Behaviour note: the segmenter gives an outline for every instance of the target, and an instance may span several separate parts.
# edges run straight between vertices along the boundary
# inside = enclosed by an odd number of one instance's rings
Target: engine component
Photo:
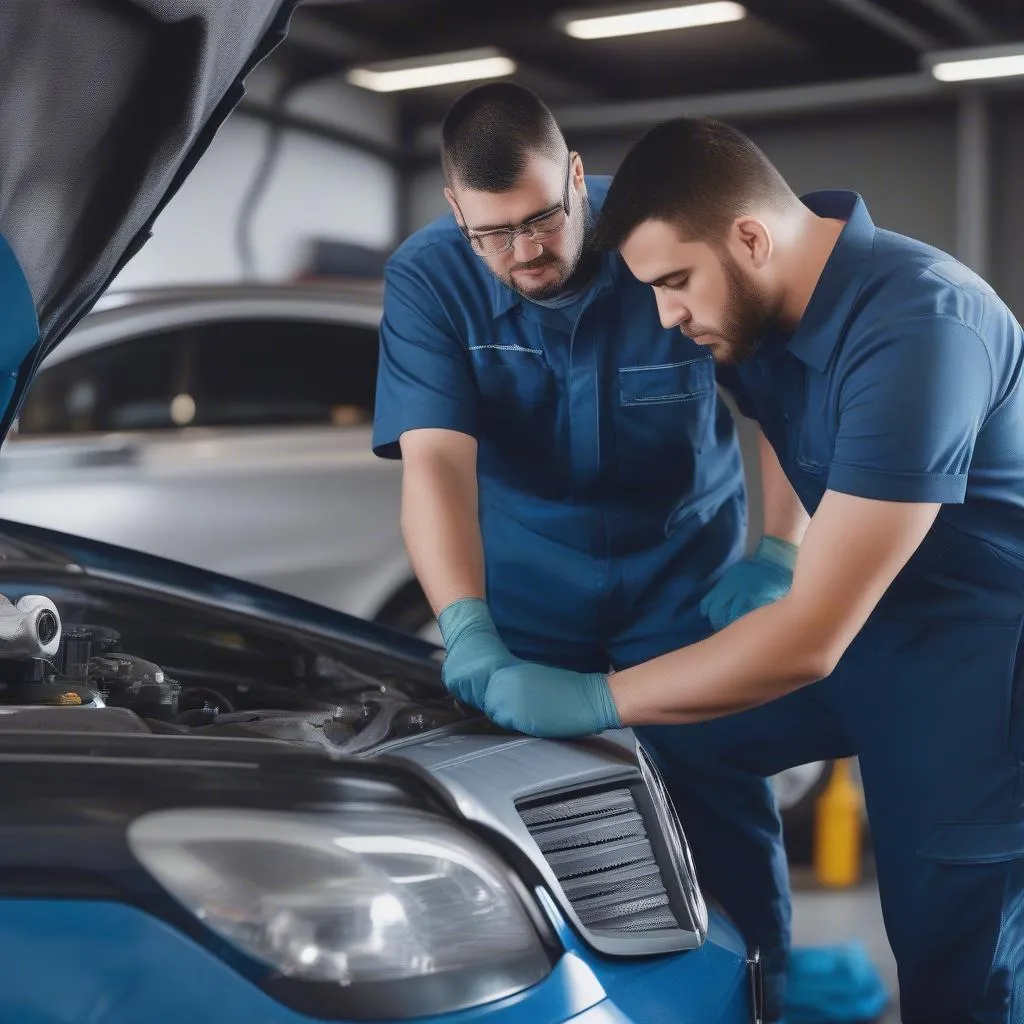
[[[29,595],[20,599],[16,605],[0,594],[0,661],[17,661],[51,659],[56,653],[61,639],[61,623],[58,610],[51,600],[39,595]]]
[[[256,710],[231,713],[214,713],[207,707],[204,716],[197,710],[183,712],[175,721],[208,735],[260,736],[322,746],[334,752],[353,754],[376,747],[382,742],[395,740],[479,719],[475,714],[452,699],[415,700],[394,688],[384,688],[359,694],[350,702],[340,705],[325,705],[297,710]]]
[[[92,649],[92,638],[90,633],[76,627],[65,629],[54,664],[56,674],[66,680],[84,683],[87,678]]]
[[[56,654],[61,643],[62,631],[59,612],[51,600],[41,595],[26,595],[15,604],[0,594],[0,703],[8,705],[57,704],[80,706],[89,701],[74,688],[51,686],[45,678],[46,663]]]
[[[359,754],[390,742],[463,725],[479,715],[448,697],[412,696],[402,680],[367,673],[347,663],[318,653],[312,673],[304,655],[273,662],[274,670],[248,671],[248,665],[233,669],[193,667],[186,656],[178,672],[183,682],[168,677],[161,666],[123,650],[120,630],[82,620],[63,622],[54,603],[44,596],[25,596],[15,604],[0,595],[0,705],[8,709],[36,708],[48,723],[68,709],[114,708],[133,713],[152,731],[271,737],[284,741],[324,747],[334,753]]]
[[[114,651],[92,657],[89,662],[88,681],[100,694],[107,705],[132,709],[142,717],[169,721],[177,715],[181,687],[176,681],[168,679],[159,665],[128,654]]]

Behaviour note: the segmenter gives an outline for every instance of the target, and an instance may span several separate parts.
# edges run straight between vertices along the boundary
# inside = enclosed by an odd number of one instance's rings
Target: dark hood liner
[[[0,412],[0,439],[6,436],[37,363],[89,309],[121,268],[148,238],[153,220],[179,188],[243,93],[242,78],[282,40],[288,20],[298,0],[6,0],[0,7],[0,231],[17,256],[34,299],[40,330],[39,342],[28,354],[0,336],[2,370],[14,373],[13,394]]]

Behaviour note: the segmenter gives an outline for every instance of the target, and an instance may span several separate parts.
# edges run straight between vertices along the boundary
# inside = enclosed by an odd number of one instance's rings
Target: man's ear
[[[570,157],[573,162],[571,175],[573,184],[578,188],[583,187],[585,183],[585,173],[582,158],[578,152],[573,152]]]
[[[770,232],[764,222],[752,216],[743,216],[734,221],[730,234],[730,247],[735,249],[740,262],[753,269],[762,269],[770,260],[773,250],[773,240]]]

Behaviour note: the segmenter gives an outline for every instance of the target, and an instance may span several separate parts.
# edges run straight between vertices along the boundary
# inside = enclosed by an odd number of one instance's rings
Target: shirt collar
[[[844,327],[863,284],[862,266],[866,264],[871,254],[876,230],[863,199],[856,192],[832,190],[813,192],[801,197],[801,201],[818,216],[840,219],[846,222],[817,282],[806,310],[788,344],[789,351],[819,372],[824,372],[835,348],[844,332]]]
[[[526,304],[532,309],[548,312],[544,307],[525,299],[516,291],[503,283],[498,277],[488,270],[492,284],[492,306],[493,318],[497,319],[513,308]],[[605,288],[613,284],[616,276],[618,256],[614,251],[602,254],[589,294],[592,297]]]

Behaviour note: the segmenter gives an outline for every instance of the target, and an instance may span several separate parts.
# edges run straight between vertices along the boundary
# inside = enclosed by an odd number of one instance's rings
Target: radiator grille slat
[[[646,838],[645,827],[639,813],[617,814],[609,819],[594,818],[584,821],[538,827],[533,833],[534,838],[544,853],[576,847],[582,844],[593,845],[620,839],[631,839]]]
[[[585,926],[614,934],[631,935],[679,929],[654,851],[649,841],[646,824],[629,788],[559,799],[520,810],[521,817],[562,886],[564,893]]]

